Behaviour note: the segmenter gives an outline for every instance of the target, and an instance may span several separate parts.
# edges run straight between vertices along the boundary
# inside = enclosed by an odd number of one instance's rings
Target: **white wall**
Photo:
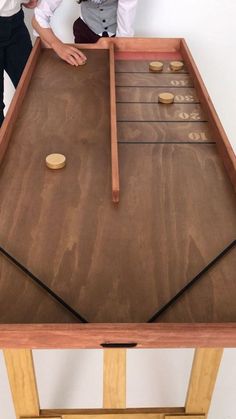
[[[185,37],[193,54],[226,131],[232,144],[236,151],[236,23],[236,0],[139,0],[138,12],[135,26],[137,36],[159,37]],[[41,401],[44,408],[63,407],[102,407],[102,351],[34,351],[38,378]],[[184,403],[185,392],[189,375],[192,356],[192,350],[163,351],[157,350],[135,351],[129,351],[128,360],[128,406],[138,406],[179,405]],[[236,410],[235,393],[236,371],[236,349],[225,350],[210,412],[209,419],[234,419]],[[54,28],[61,39],[68,42],[73,40],[71,28],[73,20],[77,16],[79,8],[74,0],[65,0],[54,19]],[[5,367],[0,355],[0,419],[13,419],[14,415],[7,383]],[[6,102],[9,103],[13,91],[8,80],[6,80]]]

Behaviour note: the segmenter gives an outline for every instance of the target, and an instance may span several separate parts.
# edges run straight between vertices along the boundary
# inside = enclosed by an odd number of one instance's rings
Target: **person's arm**
[[[25,2],[21,3],[25,8],[27,8],[32,9],[36,7],[37,5],[38,0],[29,0],[26,4]]]
[[[84,64],[86,61],[86,56],[80,51],[76,48],[72,46],[64,44],[54,33],[51,28],[50,24],[50,20],[53,15],[55,10],[58,8],[62,1],[63,0],[42,0],[39,4],[35,9],[35,15],[32,20],[32,25],[35,30],[42,40],[58,54],[58,56],[70,64],[76,66]]]
[[[136,11],[138,0],[119,0],[118,2],[117,19],[117,29],[116,36],[119,37],[133,37],[134,35],[134,23]]]

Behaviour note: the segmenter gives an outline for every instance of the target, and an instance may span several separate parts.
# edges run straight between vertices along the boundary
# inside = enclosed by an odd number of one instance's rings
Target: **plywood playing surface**
[[[110,174],[109,57],[107,50],[87,50],[88,64],[80,68],[73,68],[62,62],[50,51],[43,51],[30,85],[14,130],[9,148],[0,168],[0,228],[1,245],[5,248],[90,322],[138,323],[148,321],[155,311],[169,300],[236,237],[236,204],[235,193],[216,149],[213,129],[199,101],[192,79],[185,68],[178,74],[169,72],[169,62],[165,61],[163,74],[148,73],[148,60],[118,60],[116,66],[117,108],[121,197],[120,206],[113,206],[110,197],[111,182]],[[162,322],[236,322],[236,289],[235,285],[236,253],[235,248],[209,272],[190,291],[161,317]],[[37,287],[22,273],[0,255],[0,323],[40,323],[75,322],[74,318]],[[67,167],[56,173],[45,168],[45,156],[56,151],[67,156]],[[163,89],[177,95],[174,105],[157,104],[157,96]]]

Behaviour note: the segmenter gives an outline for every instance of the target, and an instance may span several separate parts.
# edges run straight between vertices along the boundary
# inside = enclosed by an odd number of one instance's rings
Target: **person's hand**
[[[32,9],[36,7],[37,5],[38,0],[30,0],[29,2],[25,3],[26,2],[20,3],[26,8]]]
[[[73,46],[67,45],[59,41],[53,44],[52,47],[59,57],[68,63],[72,65],[77,66],[85,64],[87,60],[86,56],[79,50]]]

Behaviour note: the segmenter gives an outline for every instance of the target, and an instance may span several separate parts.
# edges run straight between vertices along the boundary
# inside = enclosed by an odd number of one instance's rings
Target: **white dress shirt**
[[[21,7],[22,0],[0,0],[0,16],[3,17],[7,17],[12,16],[20,11]]]
[[[137,4],[138,0],[118,0],[117,21],[117,31],[116,35],[119,37],[132,37],[134,34],[133,26],[135,17],[136,9]],[[42,28],[50,28],[50,21],[56,9],[59,7],[63,0],[42,0],[35,9],[35,17],[37,21]]]

